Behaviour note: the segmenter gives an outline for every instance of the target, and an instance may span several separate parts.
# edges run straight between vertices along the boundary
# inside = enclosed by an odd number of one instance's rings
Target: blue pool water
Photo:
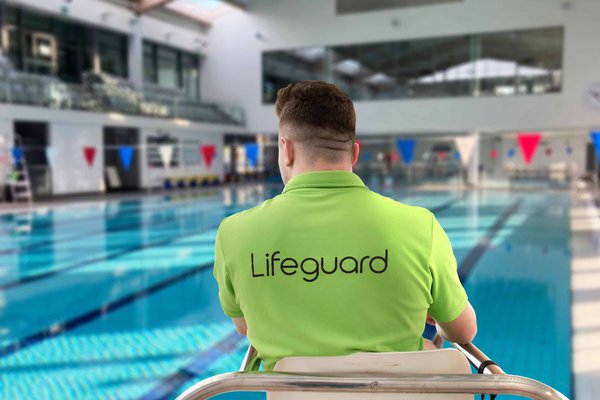
[[[219,189],[191,195],[143,197],[138,199],[53,208],[29,214],[7,214],[0,217],[0,398],[15,399],[172,399],[190,384],[210,375],[238,369],[248,342],[235,333],[232,323],[221,312],[212,273],[213,247],[217,226],[223,217],[257,204],[279,192],[278,187],[261,186]],[[571,390],[568,194],[496,191],[484,192],[420,192],[386,188],[383,193],[406,203],[424,206],[434,211],[452,241],[464,285],[478,314],[479,328],[476,344],[508,371],[538,379],[569,395]],[[243,394],[227,398],[262,399],[262,394]]]

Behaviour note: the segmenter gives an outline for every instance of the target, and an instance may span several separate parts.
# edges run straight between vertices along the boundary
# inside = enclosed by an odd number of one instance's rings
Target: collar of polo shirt
[[[352,187],[367,188],[361,179],[357,175],[352,172],[346,171],[319,171],[315,172],[309,172],[300,174],[294,177],[288,182],[283,191],[285,193],[295,189],[310,188],[335,188]]]

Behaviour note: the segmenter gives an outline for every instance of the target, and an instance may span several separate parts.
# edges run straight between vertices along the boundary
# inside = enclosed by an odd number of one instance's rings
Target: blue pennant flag
[[[363,152],[363,158],[362,156],[363,161],[367,162],[370,161],[371,155],[370,157],[370,153],[365,152],[364,154]]]
[[[118,150],[119,152],[120,157],[125,170],[129,170],[129,169],[131,165],[133,153],[134,150],[132,146],[120,146]]]
[[[508,150],[507,154],[508,158],[512,159],[513,158],[515,154],[515,150],[512,148]]]
[[[594,145],[596,153],[597,158],[600,162],[600,131],[595,131],[590,134],[590,136]]]
[[[258,159],[258,151],[259,149],[258,144],[254,143],[250,143],[252,144],[246,144],[245,147],[245,152],[249,167],[255,167],[257,163]]]
[[[12,156],[16,164],[20,164],[22,160],[23,154],[23,149],[20,147],[14,147],[12,150]]]
[[[459,151],[455,151],[453,154],[454,158],[456,161],[460,161],[461,160],[460,153]]]
[[[397,146],[400,153],[405,164],[409,165],[413,162],[414,156],[415,144],[416,146],[416,140],[412,139],[398,139],[397,142]]]

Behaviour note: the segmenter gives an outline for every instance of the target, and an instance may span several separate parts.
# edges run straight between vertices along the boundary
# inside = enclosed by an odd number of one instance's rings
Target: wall
[[[202,73],[202,96],[206,99],[242,104],[246,110],[249,128],[258,132],[275,132],[277,125],[272,105],[261,105],[261,52],[265,50],[285,49],[315,45],[362,43],[389,40],[421,38],[554,26],[565,26],[563,91],[559,94],[504,97],[380,101],[356,103],[358,133],[417,133],[421,132],[537,130],[550,129],[589,129],[600,126],[600,110],[587,106],[583,95],[592,83],[600,81],[600,25],[596,22],[600,11],[600,0],[561,1],[557,0],[466,0],[462,3],[335,16],[335,0],[278,1],[257,0],[248,13],[235,14],[217,21],[209,33],[209,45]],[[400,22],[397,28],[391,23],[394,18]],[[563,9],[563,3],[571,3],[570,9]]]
[[[11,137],[13,132],[13,122],[15,117],[32,116],[32,120],[49,123],[50,143],[57,151],[56,163],[52,170],[53,194],[69,194],[98,192],[104,190],[103,126],[125,126],[139,129],[141,144],[145,144],[146,135],[155,134],[157,130],[165,131],[179,139],[194,139],[206,144],[215,144],[217,148],[217,155],[210,170],[206,169],[203,164],[190,167],[173,168],[168,170],[158,169],[151,170],[147,167],[145,154],[138,158],[143,186],[162,184],[157,178],[208,175],[216,175],[223,179],[222,148],[224,133],[239,133],[243,129],[237,126],[220,125],[204,123],[186,122],[172,120],[75,111],[63,111],[27,106],[1,105],[0,110],[0,135]],[[84,146],[97,146],[93,167],[89,167],[85,160],[83,150]],[[10,138],[7,143],[13,143]]]
[[[52,191],[54,195],[73,193],[92,192],[101,192],[105,190],[103,173],[104,159],[102,148],[102,126],[78,123],[64,122],[50,122],[50,145],[57,150],[55,164],[51,169],[52,173]],[[92,166],[88,166],[82,149],[88,145],[96,148],[95,158]]]

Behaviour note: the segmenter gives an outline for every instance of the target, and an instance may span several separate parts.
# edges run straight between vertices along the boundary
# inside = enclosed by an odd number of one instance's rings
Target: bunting
[[[526,165],[530,165],[533,160],[536,151],[541,139],[541,134],[536,132],[537,133],[521,133],[517,135],[517,139],[524,161]]]
[[[11,153],[15,164],[20,164],[22,160],[23,156],[23,149],[20,147],[14,147]]]
[[[172,160],[173,152],[173,145],[167,144],[165,145],[159,145],[158,149],[163,165],[165,168],[169,168],[170,165]]]
[[[259,148],[257,143],[250,143],[245,145],[245,149],[246,157],[248,162],[248,166],[252,168],[256,166],[258,159]]]
[[[596,153],[597,160],[599,160],[600,162],[600,131],[594,131],[596,132],[591,132],[590,136],[594,146]]]
[[[214,145],[201,145],[200,148],[200,153],[201,153],[205,163],[206,167],[210,169],[214,158],[215,158],[216,152],[216,146]]]
[[[84,157],[87,164],[90,168],[93,166],[95,158],[96,152],[96,148],[91,146],[87,146],[83,148]]]
[[[120,146],[119,149],[118,149],[121,161],[125,170],[129,170],[130,169],[133,156],[134,148],[131,146]]]
[[[416,139],[397,139],[397,147],[400,153],[405,164],[408,165],[412,164],[414,158],[414,154],[416,143]]]
[[[455,138],[455,145],[460,155],[460,159],[463,166],[467,166],[471,160],[474,150],[478,140],[477,136],[463,136]]]

